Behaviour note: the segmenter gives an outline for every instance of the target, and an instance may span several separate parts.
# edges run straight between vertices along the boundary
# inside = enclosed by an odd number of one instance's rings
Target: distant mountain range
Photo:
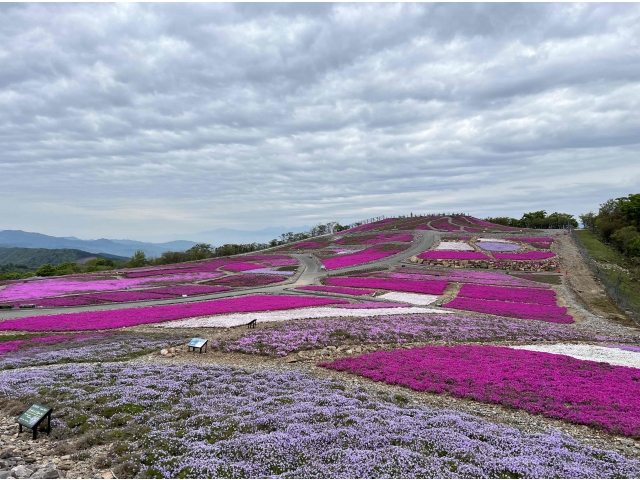
[[[297,233],[309,231],[311,226],[289,227],[281,227],[269,227],[259,230],[241,230],[222,228],[190,234],[181,235],[179,236],[189,238],[198,242],[210,244],[214,246],[218,246],[230,243],[242,244],[247,243],[266,243],[275,238],[279,238],[281,234],[289,232]]]
[[[196,242],[180,240],[162,243],[153,243],[128,240],[112,240],[108,239],[84,240],[73,237],[57,237],[36,233],[17,230],[2,230],[0,234],[0,247],[12,247],[58,249],[75,249],[94,254],[103,253],[130,258],[136,250],[143,250],[147,256],[157,257],[166,251],[184,251],[193,246]]]
[[[37,233],[18,230],[0,230],[0,247],[13,247],[47,249],[73,249],[94,254],[101,253],[130,258],[136,250],[142,250],[149,257],[157,257],[167,251],[185,251],[197,243],[208,243],[215,247],[228,243],[266,243],[275,238],[279,238],[282,233],[291,232],[296,233],[310,230],[310,226],[300,227],[269,227],[259,230],[237,230],[224,228],[179,236],[191,238],[192,241],[178,240],[159,243],[145,242],[123,239],[109,239],[83,240],[72,236],[68,237],[58,237]]]
[[[56,249],[34,248],[10,247],[0,247],[0,265],[12,264],[17,265],[25,265],[31,268],[37,268],[45,264],[57,265],[64,262],[72,262],[83,263],[89,259],[99,257],[112,260],[128,260],[128,257],[114,255],[103,253],[95,253],[74,249]]]

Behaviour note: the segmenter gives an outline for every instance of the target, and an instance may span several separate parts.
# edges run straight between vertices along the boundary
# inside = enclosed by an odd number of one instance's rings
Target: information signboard
[[[191,351],[195,351],[195,349],[199,349],[201,354],[204,347],[206,352],[206,345],[208,341],[207,339],[195,338],[193,338],[189,343],[187,348]]]
[[[50,433],[51,427],[51,417],[52,409],[48,407],[37,404],[33,404],[23,413],[16,420],[20,427],[19,431],[22,432],[22,425],[33,430],[33,438],[35,439],[37,435],[37,430],[39,425],[45,418],[48,420],[47,425],[47,433]]]

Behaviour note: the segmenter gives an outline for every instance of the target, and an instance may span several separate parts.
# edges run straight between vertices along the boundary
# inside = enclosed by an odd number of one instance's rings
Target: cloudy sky
[[[594,209],[606,199],[640,191],[640,5],[632,4],[465,4],[0,4],[0,229],[20,229],[64,236],[155,239],[224,227],[250,230],[279,225],[292,226],[337,220],[345,223],[372,216],[429,212],[468,212],[480,217],[498,215],[520,216],[525,211],[544,209],[578,214]]]

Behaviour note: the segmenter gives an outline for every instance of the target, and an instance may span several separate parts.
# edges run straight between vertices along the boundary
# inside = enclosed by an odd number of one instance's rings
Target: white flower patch
[[[439,297],[435,295],[420,294],[399,292],[390,292],[377,297],[387,300],[394,301],[402,303],[407,303],[415,305],[428,305],[435,302]]]
[[[394,315],[422,314],[427,313],[451,313],[445,310],[429,308],[413,307],[347,309],[331,307],[318,307],[314,308],[306,308],[264,312],[228,314],[166,322],[152,326],[158,328],[188,328],[231,327],[245,325],[254,319],[261,323],[308,319],[314,318],[359,317]]]
[[[465,242],[442,241],[434,250],[462,251],[474,251],[474,248],[472,246]]]
[[[479,238],[478,241],[481,242],[488,242],[507,243],[514,243],[508,240],[497,238]]]
[[[515,346],[511,348],[565,355],[582,360],[589,360],[599,362],[604,362],[612,365],[625,366],[635,368],[640,368],[640,352],[627,351],[616,348],[588,345],[555,344],[553,345],[535,345]]]

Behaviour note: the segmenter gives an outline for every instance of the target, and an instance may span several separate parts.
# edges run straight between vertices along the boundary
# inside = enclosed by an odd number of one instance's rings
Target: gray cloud
[[[564,210],[576,214],[597,208],[600,201],[637,191],[640,184],[640,6],[630,4],[197,4],[0,4],[0,174],[4,199],[0,204],[0,227],[88,237],[156,238],[222,227],[253,229],[333,220],[350,221],[374,215],[434,211],[465,211],[478,215],[517,215],[532,209]]]

